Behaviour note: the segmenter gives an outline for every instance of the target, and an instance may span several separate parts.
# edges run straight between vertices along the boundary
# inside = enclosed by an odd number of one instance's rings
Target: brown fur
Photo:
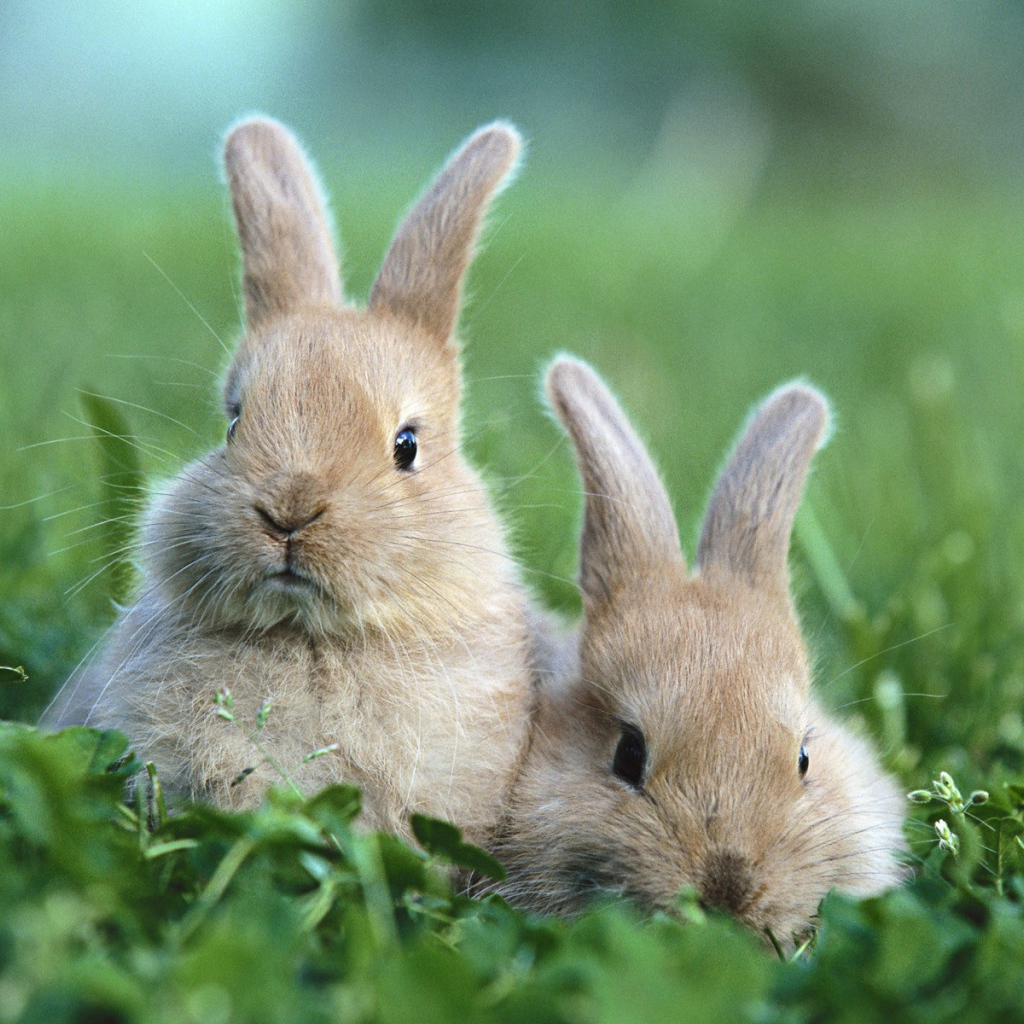
[[[548,373],[549,398],[577,446],[586,497],[579,580],[586,614],[578,640],[578,669],[542,689],[530,746],[496,850],[511,872],[502,893],[528,908],[576,912],[597,892],[629,896],[650,909],[668,909],[683,886],[693,886],[704,904],[732,912],[758,930],[769,929],[783,941],[807,928],[822,897],[834,886],[853,893],[875,893],[900,880],[902,800],[892,780],[881,771],[869,746],[819,708],[812,694],[806,649],[788,595],[786,562],[790,531],[810,462],[828,423],[827,403],[815,390],[798,384],[780,389],[760,407],[729,460],[712,495],[700,541],[697,574],[688,575],[666,493],[649,458],[614,399],[589,366],[559,358]],[[638,790],[614,773],[615,752],[626,724],[639,728],[647,743],[647,770]],[[797,767],[802,744],[811,764],[803,779]]]
[[[48,724],[81,723],[123,729],[172,791],[230,806],[252,805],[275,776],[245,735],[265,699],[274,705],[259,741],[307,792],[342,779],[365,789],[364,824],[404,832],[410,810],[454,819],[478,841],[493,824],[524,744],[531,695],[526,596],[480,480],[460,454],[460,367],[454,329],[461,284],[487,203],[515,160],[519,138],[509,126],[491,125],[468,140],[400,228],[365,311],[345,304],[320,190],[293,136],[273,120],[241,122],[228,136],[224,154],[242,251],[247,329],[228,372],[224,395],[228,419],[238,419],[229,443],[189,466],[154,497],[141,533],[143,580],[134,603],[119,617],[96,664],[71,680]],[[411,472],[394,464],[395,436],[405,425],[415,427],[419,451]],[[212,696],[222,686],[232,691],[242,731],[215,717]],[[303,755],[334,742],[339,750],[304,764]],[[234,776],[253,765],[257,772],[235,787]]]

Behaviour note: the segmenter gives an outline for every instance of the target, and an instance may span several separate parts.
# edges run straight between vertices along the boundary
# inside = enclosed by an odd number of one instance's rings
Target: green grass
[[[475,268],[463,322],[469,392],[466,414],[469,447],[499,492],[531,580],[547,602],[572,611],[579,495],[570,453],[538,401],[540,368],[554,351],[569,350],[590,359],[619,393],[662,468],[689,548],[715,471],[752,403],[788,377],[806,376],[832,396],[838,428],[816,463],[792,556],[795,588],[824,700],[870,729],[908,789],[924,789],[945,768],[965,792],[984,787],[993,795],[977,826],[934,805],[919,809],[910,832],[923,873],[910,889],[859,905],[830,898],[815,950],[782,967],[727,923],[640,922],[625,908],[604,908],[571,926],[451,897],[434,861],[350,832],[346,822],[282,798],[253,815],[234,817],[199,810],[147,827],[115,810],[120,783],[102,756],[16,729],[0,733],[0,1020],[623,1020],[700,1019],[872,1020],[902,1007],[903,1019],[977,1021],[1024,1006],[1024,875],[1015,844],[1022,802],[1006,784],[1024,784],[1024,364],[1024,208],[1011,190],[883,180],[846,188],[775,178],[751,204],[698,225],[669,188],[623,202],[611,185],[532,179],[529,171],[503,198]],[[0,439],[0,665],[24,666],[29,678],[0,673],[0,718],[32,720],[112,616],[111,579],[95,573],[112,541],[93,528],[114,497],[99,484],[111,453],[93,437],[97,411],[78,392],[105,395],[143,443],[142,470],[165,475],[223,435],[215,380],[238,328],[234,244],[223,199],[213,181],[187,192],[148,191],[137,183],[74,191],[16,186],[0,199]],[[414,179],[383,189],[368,174],[331,180],[351,296],[364,296]],[[958,859],[940,850],[931,823],[943,814],[965,842]],[[240,842],[247,854],[219,892],[213,882]],[[328,866],[310,874],[311,855]]]

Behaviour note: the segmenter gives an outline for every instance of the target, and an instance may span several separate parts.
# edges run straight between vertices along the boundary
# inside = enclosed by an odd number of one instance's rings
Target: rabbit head
[[[373,627],[394,631],[405,624],[427,632],[478,599],[481,567],[472,563],[463,572],[437,549],[458,520],[466,551],[502,548],[478,481],[460,455],[460,361],[454,334],[462,284],[486,207],[516,161],[520,139],[511,127],[498,122],[475,133],[454,156],[399,227],[363,309],[346,302],[321,190],[299,145],[285,126],[256,117],[236,125],[227,135],[224,160],[242,255],[246,329],[228,371],[223,394],[227,428],[225,445],[188,467],[152,507],[142,541],[147,573],[192,619],[246,631],[293,625],[312,635],[343,635]]]
[[[893,854],[901,848],[901,797],[865,742],[823,712],[810,691],[811,667],[789,595],[787,560],[790,532],[811,461],[827,430],[830,412],[821,394],[806,385],[790,384],[771,394],[753,415],[718,480],[701,530],[695,572],[688,574],[668,497],[648,454],[605,385],[585,363],[562,357],[551,366],[547,380],[550,401],[575,445],[586,498],[581,544],[579,584],[584,608],[576,670],[566,679],[542,687],[530,750],[521,771],[498,850],[510,870],[506,896],[536,909],[574,912],[597,893],[624,895],[651,909],[669,909],[683,887],[692,887],[699,899],[783,940],[805,929],[829,888],[874,894],[902,876]]]

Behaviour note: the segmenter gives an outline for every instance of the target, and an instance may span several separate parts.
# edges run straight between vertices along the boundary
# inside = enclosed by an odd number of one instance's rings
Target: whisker
[[[146,251],[142,249],[142,254],[162,276],[206,328],[227,355],[232,355],[228,347],[213,328],[167,274]]]
[[[893,645],[875,653],[865,658],[844,670],[822,685],[829,686],[856,669],[876,659],[901,648],[920,641],[932,635],[952,627],[954,623],[948,622],[919,635]]]
[[[171,362],[201,371],[215,381],[219,379],[217,374],[208,367],[194,361],[164,355],[160,355],[108,353],[106,357],[114,359]]]
[[[205,444],[207,440],[194,429],[166,413],[136,403],[110,396],[106,396],[79,389],[79,393],[88,397],[92,397],[147,413],[161,418],[190,433]]]

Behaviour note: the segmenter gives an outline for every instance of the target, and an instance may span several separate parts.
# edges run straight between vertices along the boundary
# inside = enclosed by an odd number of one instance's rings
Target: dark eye
[[[803,777],[807,774],[809,767],[809,757],[806,750],[806,747],[802,745],[800,749],[798,760],[798,768],[800,776]]]
[[[405,426],[396,436],[394,444],[394,460],[397,467],[402,470],[410,469],[417,455],[417,441],[414,429]]]
[[[232,441],[235,435],[240,418],[240,409],[236,408],[231,410],[231,417],[229,421],[226,434],[226,438],[228,442]]]
[[[634,788],[641,789],[647,758],[646,743],[640,730],[630,724],[624,724],[614,757],[613,766],[614,774]]]

